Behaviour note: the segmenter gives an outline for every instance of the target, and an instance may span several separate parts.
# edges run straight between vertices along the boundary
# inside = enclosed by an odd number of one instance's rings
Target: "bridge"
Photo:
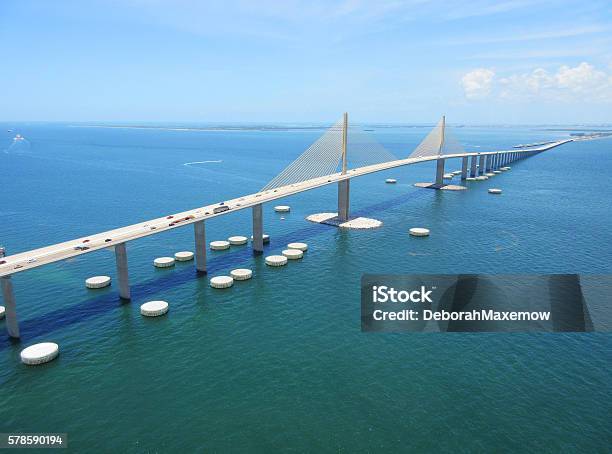
[[[205,222],[214,218],[247,209],[252,210],[252,247],[255,254],[263,254],[263,204],[302,192],[332,184],[338,184],[338,220],[349,221],[350,208],[350,180],[360,176],[404,166],[427,162],[436,161],[436,175],[431,183],[419,183],[418,186],[438,190],[451,189],[456,190],[467,189],[462,186],[444,184],[446,160],[461,159],[461,181],[494,171],[513,162],[554,148],[574,140],[568,139],[509,150],[481,152],[466,152],[448,129],[444,117],[408,157],[399,159],[366,134],[355,130],[351,135],[348,123],[348,116],[345,112],[342,119],[331,127],[301,155],[263,188],[259,192],[174,214],[36,249],[0,258],[0,280],[5,307],[7,332],[10,337],[18,339],[20,335],[11,275],[38,267],[96,251],[105,248],[114,248],[119,292],[119,298],[130,301],[130,291],[126,243],[130,241],[193,224],[195,245],[195,265],[198,272],[206,273],[206,243]],[[351,163],[364,164],[353,167]]]

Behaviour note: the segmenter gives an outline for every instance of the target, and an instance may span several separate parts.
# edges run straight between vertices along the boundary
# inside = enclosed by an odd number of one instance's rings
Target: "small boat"
[[[13,140],[16,142],[17,141],[21,141],[25,140],[25,138],[19,134],[17,134],[14,138]]]

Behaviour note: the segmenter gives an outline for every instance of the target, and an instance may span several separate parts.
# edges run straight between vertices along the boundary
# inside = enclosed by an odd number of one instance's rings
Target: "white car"
[[[35,258],[29,258],[28,260],[27,258],[27,263],[34,263],[38,260]]]

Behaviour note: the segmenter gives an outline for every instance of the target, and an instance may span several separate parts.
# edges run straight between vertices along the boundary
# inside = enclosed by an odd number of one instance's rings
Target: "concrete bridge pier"
[[[487,173],[491,172],[492,162],[492,155],[486,155],[485,158],[485,167],[486,173]]]
[[[461,180],[466,180],[467,176],[468,164],[468,157],[466,156],[462,158],[461,178]]]
[[[206,262],[207,256],[207,250],[205,230],[205,221],[203,220],[194,223],[195,252],[196,264],[196,268],[197,272],[203,273],[207,273],[207,266]]]
[[[127,300],[131,299],[129,282],[128,267],[127,254],[126,247],[126,243],[121,243],[116,245],[115,244],[116,269],[119,287],[119,295],[121,299]]]
[[[477,176],[477,156],[475,155],[473,155],[471,159],[471,163],[470,176],[471,177],[473,178]]]
[[[437,163],[436,169],[436,173],[435,186],[437,188],[444,186],[444,180],[443,180],[445,165],[445,159],[439,159],[435,162]]]
[[[480,155],[479,158],[479,162],[478,175],[484,175],[485,171],[485,157],[484,155]]]
[[[493,170],[497,170],[499,166],[498,161],[499,156],[500,155],[497,154],[493,155],[493,163],[492,168]]]
[[[338,182],[338,216],[341,221],[348,221],[349,215],[349,199],[350,179],[346,179]]]
[[[14,294],[12,284],[11,275],[0,278],[1,287],[5,306],[5,315],[7,332],[10,337],[18,339],[20,336],[19,328],[16,311],[16,307]]]
[[[253,237],[253,252],[256,254],[262,254],[264,249],[263,246],[263,215],[262,204],[257,204],[252,207]]]

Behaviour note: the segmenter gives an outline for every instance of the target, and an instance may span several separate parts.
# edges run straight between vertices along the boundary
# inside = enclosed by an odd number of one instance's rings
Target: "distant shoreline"
[[[160,130],[182,132],[237,132],[246,131],[261,132],[322,131],[329,128],[331,124],[315,123],[290,124],[282,123],[242,124],[238,123],[232,124],[224,123],[187,126],[174,123],[164,124],[102,124],[61,121],[55,122],[33,121],[0,121],[1,126],[12,130],[19,127],[23,124],[55,124],[73,128],[131,129],[136,130]],[[596,124],[592,125],[584,124],[574,125],[548,124],[517,125],[505,124],[448,124],[454,128],[505,128],[509,129],[526,128],[536,131],[581,133],[612,133],[612,124]],[[433,127],[434,123],[407,123],[403,124],[387,123],[370,123],[365,122],[352,124],[366,131],[373,132],[377,130],[410,129],[418,130]]]
[[[302,130],[320,130],[327,129],[329,126],[297,126],[293,127],[275,126],[220,126],[216,127],[212,126],[208,127],[175,127],[153,126],[121,125],[69,125],[70,127],[85,128],[99,128],[122,129],[151,129],[158,130],[181,131],[279,131]]]
[[[194,131],[198,132],[223,131],[277,131],[281,132],[292,131],[313,131],[329,129],[329,125],[306,125],[302,126],[296,125],[255,125],[251,126],[245,125],[226,125],[212,126],[192,127],[141,125],[123,125],[69,124],[68,127],[83,128],[131,129],[178,131]],[[460,124],[456,125],[448,125],[457,128],[471,127],[490,128],[517,128],[521,127],[532,128],[536,130],[558,132],[580,132],[603,133],[612,133],[612,129],[598,129],[601,128],[609,128],[609,126],[594,126],[589,128],[582,125],[576,128],[568,127],[546,127],[546,125],[467,125]],[[375,131],[371,128],[380,129],[411,128],[429,128],[433,125],[427,124],[406,124],[402,125],[376,124],[357,124],[367,131]]]

